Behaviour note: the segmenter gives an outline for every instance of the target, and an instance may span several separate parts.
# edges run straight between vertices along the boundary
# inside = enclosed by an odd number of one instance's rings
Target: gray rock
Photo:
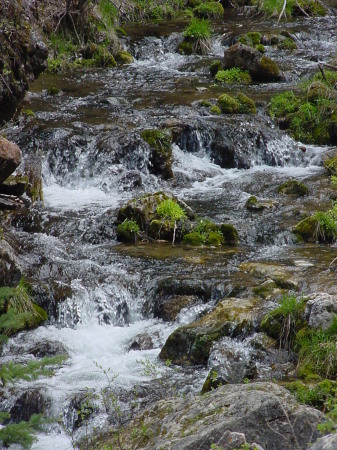
[[[336,450],[337,448],[337,434],[330,434],[321,438],[312,446],[310,446],[310,450]]]
[[[310,327],[316,329],[321,329],[325,330],[331,326],[334,317],[337,313],[337,297],[326,293],[315,293],[310,296],[310,300],[306,303],[305,315]]]
[[[202,396],[197,396],[190,399],[181,399],[174,398],[158,402],[144,411],[137,419],[129,424],[123,432],[123,443],[128,446],[132,430],[142,423],[148,430],[149,441],[143,442],[139,448],[150,450],[165,448],[165,450],[209,450],[211,445],[215,444],[228,450],[234,448],[227,443],[229,437],[256,443],[260,448],[278,450],[307,448],[310,442],[314,442],[319,436],[317,425],[324,417],[322,413],[310,407],[298,404],[290,394],[284,388],[272,383],[253,383],[245,385],[228,385],[220,387],[216,390]]]

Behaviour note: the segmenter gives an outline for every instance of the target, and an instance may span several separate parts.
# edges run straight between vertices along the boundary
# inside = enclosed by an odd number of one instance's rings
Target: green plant
[[[117,233],[121,239],[127,242],[136,242],[138,236],[140,231],[140,229],[136,221],[128,219],[125,219],[122,223],[117,226]]]
[[[49,357],[45,357],[39,360],[31,360],[24,364],[15,364],[11,362],[4,364],[0,367],[0,379],[3,386],[9,383],[13,383],[18,380],[22,379],[27,381],[34,380],[41,376],[51,376],[54,374],[54,370],[53,366],[57,366],[63,363],[67,358],[65,355],[58,355],[60,356]]]
[[[224,9],[221,3],[214,1],[206,1],[208,2],[204,2],[197,6],[193,9],[193,13],[198,17],[203,18],[210,18],[219,17],[223,16],[224,12]]]
[[[290,113],[294,113],[298,109],[299,103],[299,99],[295,95],[293,91],[287,91],[277,95],[273,97],[270,101],[268,105],[268,111],[271,117],[279,118],[284,117]]]
[[[330,240],[335,240],[337,233],[337,224],[336,220],[337,214],[336,207],[335,205],[334,209],[324,212],[320,211],[315,213],[313,217],[316,221],[317,225],[315,233],[317,239],[324,241]]]
[[[193,18],[184,32],[184,36],[190,38],[197,40],[204,40],[210,38],[211,34],[210,22],[207,20],[195,18]]]
[[[336,345],[337,325],[337,316],[335,316],[331,325],[327,330],[313,330],[304,328],[298,334],[296,340],[296,345],[298,353],[298,369],[300,375],[309,372],[316,374],[324,378],[335,378],[337,375],[337,349]]]
[[[177,225],[177,221],[187,218],[187,216],[185,212],[180,206],[177,202],[171,199],[166,199],[159,203],[156,210],[158,217],[163,220],[167,220],[174,223],[173,241],[172,242],[174,245]]]
[[[249,32],[245,34],[240,36],[238,40],[240,43],[253,47],[255,47],[260,44],[260,39],[261,41],[262,34],[258,32]]]
[[[261,329],[265,331],[273,337],[278,339],[280,348],[283,348],[289,351],[293,348],[296,335],[299,330],[303,325],[303,318],[302,318],[305,306],[305,301],[303,298],[297,299],[295,295],[289,294],[282,297],[279,307],[273,310],[265,316],[261,323]]]
[[[25,449],[30,449],[34,442],[37,440],[35,436],[36,431],[39,431],[43,429],[43,425],[45,422],[41,415],[33,414],[28,422],[22,421],[17,424],[11,424],[7,425],[0,429],[0,442],[2,442],[5,447],[9,447],[12,444],[17,444],[21,445]]]
[[[118,17],[118,11],[115,5],[109,0],[100,0],[98,4],[98,8],[100,13],[101,13],[101,23],[103,23],[106,30],[109,30],[113,28],[114,24]]]
[[[218,81],[227,84],[250,84],[252,80],[250,75],[248,71],[245,71],[235,67],[230,69],[224,70],[220,70],[216,73],[215,78]]]

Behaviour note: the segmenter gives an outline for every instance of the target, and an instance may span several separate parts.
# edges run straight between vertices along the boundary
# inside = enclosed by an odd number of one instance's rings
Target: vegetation
[[[230,69],[217,71],[215,78],[218,81],[225,84],[250,84],[252,81],[251,77],[248,71],[245,71],[238,68],[232,68]]]
[[[157,175],[161,175],[165,179],[173,178],[172,165],[172,135],[170,131],[165,129],[147,129],[140,133],[141,137],[148,143],[151,149],[150,160],[151,168],[151,172]]]
[[[211,221],[206,219],[203,219],[193,228],[191,232],[184,235],[182,243],[188,245],[196,246],[203,245],[219,246],[225,243],[223,235],[218,226]]]
[[[118,236],[122,241],[127,242],[136,242],[137,239],[140,231],[140,229],[136,221],[128,219],[125,219],[122,223],[117,226],[117,232]]]
[[[41,415],[33,414],[28,422],[22,421],[17,424],[9,424],[0,429],[0,441],[5,446],[3,447],[8,447],[12,444],[16,444],[20,445],[25,449],[30,449],[33,444],[36,440],[35,433],[42,430],[45,422]]]
[[[211,36],[211,30],[210,23],[207,19],[192,18],[188,26],[184,32],[184,42],[180,45],[179,49],[181,53],[187,54],[191,51],[199,54],[206,54],[209,50],[210,45],[209,40]]]
[[[304,196],[308,194],[308,189],[306,185],[296,180],[288,180],[280,185],[278,188],[278,192],[284,194],[289,195]]]
[[[67,358],[65,355],[63,355],[52,357],[45,357],[39,360],[31,360],[26,364],[14,364],[12,361],[7,364],[3,364],[0,368],[0,376],[1,382],[3,386],[9,383],[13,383],[18,380],[28,380],[26,381],[34,380],[42,376],[51,376],[54,374],[54,370],[53,366],[57,366],[63,363]]]
[[[237,96],[233,97],[228,94],[223,94],[218,98],[217,103],[220,108],[222,113],[227,114],[239,113],[242,114],[255,114],[257,110],[254,101],[241,92]]]
[[[224,9],[221,3],[214,1],[206,1],[195,7],[193,10],[194,15],[201,18],[210,18],[219,17],[223,16],[224,12]]]
[[[326,14],[326,10],[322,3],[317,0],[302,0],[298,1],[294,0],[287,0],[285,4],[283,0],[252,0],[252,4],[257,6],[258,10],[263,14],[270,16],[278,16],[280,19],[283,15],[287,18],[294,16],[306,15],[311,16],[321,16]]]
[[[185,211],[180,207],[178,203],[171,199],[167,199],[158,204],[157,209],[157,214],[159,218],[163,221],[169,221],[169,223],[173,222],[174,231],[173,234],[173,238],[172,242],[174,245],[177,226],[177,222],[183,219],[187,218]]]
[[[321,145],[330,144],[335,144],[337,141],[337,123],[336,102],[337,96],[334,88],[337,78],[336,72],[324,71],[325,77],[324,79],[321,73],[316,74],[308,81],[304,82],[300,85],[301,89],[300,95],[295,95],[293,91],[289,91],[279,94],[272,98],[268,106],[268,111],[271,117],[276,118],[282,126],[290,131],[294,138],[305,143],[312,143]]]
[[[261,329],[267,332],[271,336],[278,340],[280,348],[283,348],[289,351],[294,348],[294,344],[297,333],[301,328],[304,325],[303,314],[305,306],[305,301],[303,298],[297,299],[295,295],[289,294],[291,295],[284,295],[281,300],[279,307],[267,314],[261,323]]]

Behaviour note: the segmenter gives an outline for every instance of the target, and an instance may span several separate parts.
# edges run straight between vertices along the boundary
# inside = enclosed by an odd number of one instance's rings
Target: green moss
[[[227,114],[232,114],[237,112],[239,107],[237,100],[233,97],[228,94],[223,94],[218,98],[217,103],[220,108],[222,113]]]
[[[193,51],[193,43],[189,41],[185,40],[179,45],[178,49],[179,53],[183,55],[192,55]]]
[[[298,380],[290,383],[285,386],[290,392],[294,394],[297,400],[301,403],[309,405],[314,407],[326,413],[328,405],[332,405],[332,404],[337,398],[337,381],[326,380],[321,381],[315,384],[305,384],[301,381]]]
[[[215,60],[211,62],[209,70],[212,77],[215,77],[219,70],[220,70],[221,66],[221,61],[219,60]]]
[[[149,129],[141,132],[141,137],[148,143],[151,148],[150,160],[152,173],[163,176],[163,178],[167,179],[173,177],[172,166],[172,135],[169,130]]]
[[[271,59],[265,56],[262,56],[260,63],[261,69],[268,74],[268,78],[270,79],[274,79],[278,77],[280,73],[279,69],[276,63]]]
[[[130,64],[133,62],[133,58],[131,54],[129,52],[122,50],[124,51],[120,51],[115,55],[115,59],[117,63],[122,64]]]
[[[242,44],[254,47],[260,44],[261,37],[262,37],[261,33],[257,32],[249,32],[239,37],[238,42],[242,43]]]
[[[212,106],[211,102],[207,100],[202,100],[199,102],[199,106],[203,107],[207,107],[207,108]]]
[[[193,11],[196,16],[200,18],[210,18],[219,17],[223,16],[224,12],[224,9],[221,3],[213,1],[209,1],[207,2],[203,2],[199,5],[194,8]]]
[[[214,105],[210,108],[210,112],[215,115],[221,115],[221,110],[219,106],[215,105]]]
[[[283,194],[290,195],[303,196],[308,195],[308,189],[306,185],[296,180],[288,180],[280,185],[278,188],[278,192]]]
[[[235,245],[239,241],[239,237],[238,233],[236,229],[233,225],[229,224],[221,224],[220,226],[220,230],[224,238],[226,244],[229,245]]]
[[[220,246],[224,243],[224,239],[221,232],[217,231],[212,231],[208,233],[205,243],[206,243],[206,245],[216,246]]]
[[[239,107],[238,112],[242,114],[255,114],[257,111],[256,106],[254,101],[243,93],[239,93],[236,97]]]
[[[268,111],[271,117],[281,118],[286,116],[291,113],[297,111],[299,104],[299,99],[295,95],[293,91],[287,91],[277,95],[273,97],[270,101],[268,105]]]
[[[248,71],[245,71],[235,67],[233,68],[224,70],[220,70],[216,73],[215,78],[218,81],[227,84],[250,84],[252,81],[251,77]]]
[[[293,232],[299,236],[303,240],[309,242],[333,242],[336,238],[337,235],[336,206],[333,209],[326,212],[318,211],[312,216],[306,218],[301,221],[293,228]]]
[[[266,51],[264,46],[263,44],[259,44],[254,47],[259,51],[259,52],[263,54]]]
[[[297,46],[293,39],[292,39],[288,37],[282,40],[278,43],[278,48],[281,49],[288,50],[292,50],[290,51],[297,49]]]
[[[328,170],[329,174],[333,175],[337,175],[337,156],[336,156],[334,157],[333,157],[324,161],[324,167]]]
[[[196,246],[200,246],[204,244],[205,240],[205,239],[204,235],[199,232],[194,232],[191,232],[184,235],[182,242],[182,244],[187,245]]]
[[[184,32],[184,36],[189,38],[196,39],[206,39],[210,38],[211,34],[211,31],[210,24],[208,20],[193,18]]]
[[[59,95],[60,90],[54,86],[52,86],[47,89],[47,91],[48,95],[53,96],[57,95],[58,93]]]

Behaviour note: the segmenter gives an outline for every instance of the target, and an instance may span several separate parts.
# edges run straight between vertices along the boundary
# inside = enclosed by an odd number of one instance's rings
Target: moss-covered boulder
[[[133,63],[133,59],[132,55],[128,52],[124,50],[120,50],[117,54],[114,55],[115,61],[119,64],[120,64],[124,65]]]
[[[225,50],[223,63],[223,67],[226,69],[237,67],[243,70],[248,70],[253,81],[264,82],[281,81],[283,77],[276,63],[269,58],[263,55],[256,49],[241,43],[238,43]]]
[[[223,94],[217,99],[217,104],[223,114],[232,114],[236,113],[243,114],[255,114],[257,110],[256,107],[255,102],[244,94],[240,93],[234,97],[228,94]]]
[[[172,135],[169,130],[149,129],[141,132],[141,136],[149,145],[151,150],[149,162],[150,162],[150,172],[156,175],[161,175],[165,179],[173,178],[172,164],[173,160],[172,151]]]
[[[276,205],[275,204],[272,200],[266,201],[259,201],[256,196],[251,196],[247,199],[246,204],[246,208],[250,211],[256,212],[257,211],[263,211],[263,210],[272,208]]]
[[[130,241],[134,243],[134,233],[141,234],[144,238],[173,240],[174,229],[176,226],[175,236],[178,241],[182,239],[182,237],[191,227],[190,221],[194,218],[194,214],[187,204],[170,193],[158,192],[153,194],[148,194],[131,200],[124,206],[119,209],[117,217],[117,222],[119,229],[123,223],[132,223],[134,228],[136,224],[139,229],[133,231]],[[179,207],[183,214],[181,219],[169,218],[170,211],[168,207],[168,217],[161,216],[158,212],[159,205],[167,201],[171,202],[167,205],[172,206]]]
[[[235,100],[236,99],[228,94],[223,94],[218,98],[217,102],[220,109],[222,113],[227,114],[232,114],[238,112],[239,107],[238,102]]]
[[[235,245],[238,243],[239,239],[239,235],[234,225],[230,224],[221,224],[220,226],[220,230],[224,238],[225,243],[228,245]]]
[[[170,335],[160,353],[160,358],[164,360],[170,359],[175,364],[184,366],[187,365],[206,365],[208,360],[212,344],[223,336],[229,336],[233,337],[247,335],[253,328],[253,323],[256,312],[257,299],[246,299],[228,298],[223,300],[210,312],[198,320],[188,325],[181,326]]]
[[[335,218],[329,212],[318,212],[311,216],[307,217],[299,222],[296,226],[293,227],[292,232],[297,236],[300,241],[311,242],[315,242],[330,243],[336,240],[337,234],[337,223]]]
[[[242,262],[239,267],[241,271],[246,272],[260,280],[272,280],[278,288],[292,290],[297,290],[299,285],[299,279],[294,272],[293,268],[288,268],[276,263],[262,262]]]
[[[212,77],[216,77],[215,76],[220,69],[221,67],[221,61],[219,60],[215,60],[211,62],[209,70]]]
[[[300,182],[296,180],[288,180],[280,185],[277,190],[279,191],[277,192],[287,195],[292,195],[300,197],[303,196],[308,195],[308,188],[305,184]]]

